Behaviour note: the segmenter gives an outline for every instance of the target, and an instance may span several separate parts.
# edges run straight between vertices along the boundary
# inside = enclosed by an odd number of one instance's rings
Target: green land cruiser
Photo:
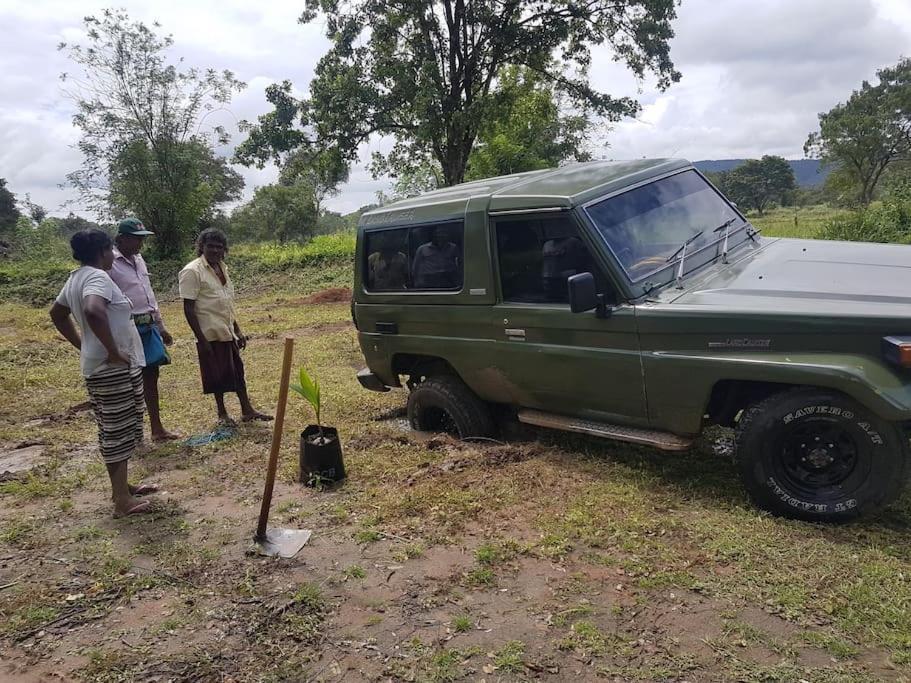
[[[415,430],[449,430],[464,438],[491,436],[497,427],[494,415],[511,414],[522,423],[595,435],[674,451],[687,449],[707,423],[736,428],[735,458],[743,483],[758,506],[774,513],[814,521],[845,521],[881,508],[899,495],[911,468],[907,431],[911,418],[911,246],[765,238],[686,160],[657,159],[622,162],[594,162],[467,183],[387,205],[363,215],[358,230],[352,311],[367,367],[357,375],[363,387],[380,392],[407,384],[409,421]]]

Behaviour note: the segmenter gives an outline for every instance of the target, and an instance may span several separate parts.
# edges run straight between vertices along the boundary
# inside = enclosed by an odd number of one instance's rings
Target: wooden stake
[[[288,393],[294,341],[293,337],[287,336],[284,340],[284,352],[278,400],[274,422],[273,433],[266,480],[261,509],[255,540],[262,541],[266,540],[266,535],[269,512],[272,498],[283,429],[283,424]]]

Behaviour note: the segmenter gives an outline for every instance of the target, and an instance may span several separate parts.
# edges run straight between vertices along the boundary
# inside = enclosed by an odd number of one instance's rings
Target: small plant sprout
[[[324,441],[323,431],[320,419],[321,401],[321,395],[319,382],[311,378],[303,366],[299,370],[299,378],[298,383],[291,383],[289,388],[298,394],[311,404],[315,412],[317,426],[319,430],[319,437],[321,441]]]

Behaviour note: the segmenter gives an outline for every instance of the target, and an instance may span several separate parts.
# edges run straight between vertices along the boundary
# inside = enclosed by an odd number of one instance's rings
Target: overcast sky
[[[751,157],[772,154],[801,159],[803,142],[816,124],[816,115],[843,100],[865,79],[874,79],[876,69],[911,55],[911,0],[682,0],[671,53],[683,79],[662,94],[648,81],[638,84],[604,49],[596,52],[592,70],[593,85],[613,95],[636,95],[645,107],[639,117],[616,125],[606,136],[609,147],[595,150],[598,157],[616,158],[679,156],[693,160]],[[58,187],[66,173],[80,166],[80,155],[73,147],[79,136],[71,123],[73,105],[62,96],[58,74],[73,68],[55,45],[80,37],[83,17],[112,4],[81,0],[0,0],[0,174],[20,199],[29,192],[33,200],[58,215],[67,213],[62,205],[73,193]],[[189,65],[231,69],[248,85],[219,121],[229,129],[268,110],[263,91],[270,82],[290,79],[303,93],[327,44],[319,24],[303,26],[296,22],[304,2],[280,0],[254,3],[247,0],[158,0],[154,2],[120,1],[134,19],[158,22],[175,37],[175,50]],[[389,188],[387,180],[374,180],[359,166],[338,197],[328,202],[330,208],[346,213],[375,200],[375,191]],[[256,186],[275,180],[275,168],[261,170],[238,168],[247,181],[247,197]],[[388,141],[374,140],[362,150],[365,163],[373,149],[388,149]]]

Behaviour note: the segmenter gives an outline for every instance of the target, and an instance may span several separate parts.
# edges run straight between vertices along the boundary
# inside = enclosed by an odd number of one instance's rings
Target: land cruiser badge
[[[719,341],[708,341],[708,348],[713,349],[769,349],[771,345],[771,339],[745,338],[729,338]]]

